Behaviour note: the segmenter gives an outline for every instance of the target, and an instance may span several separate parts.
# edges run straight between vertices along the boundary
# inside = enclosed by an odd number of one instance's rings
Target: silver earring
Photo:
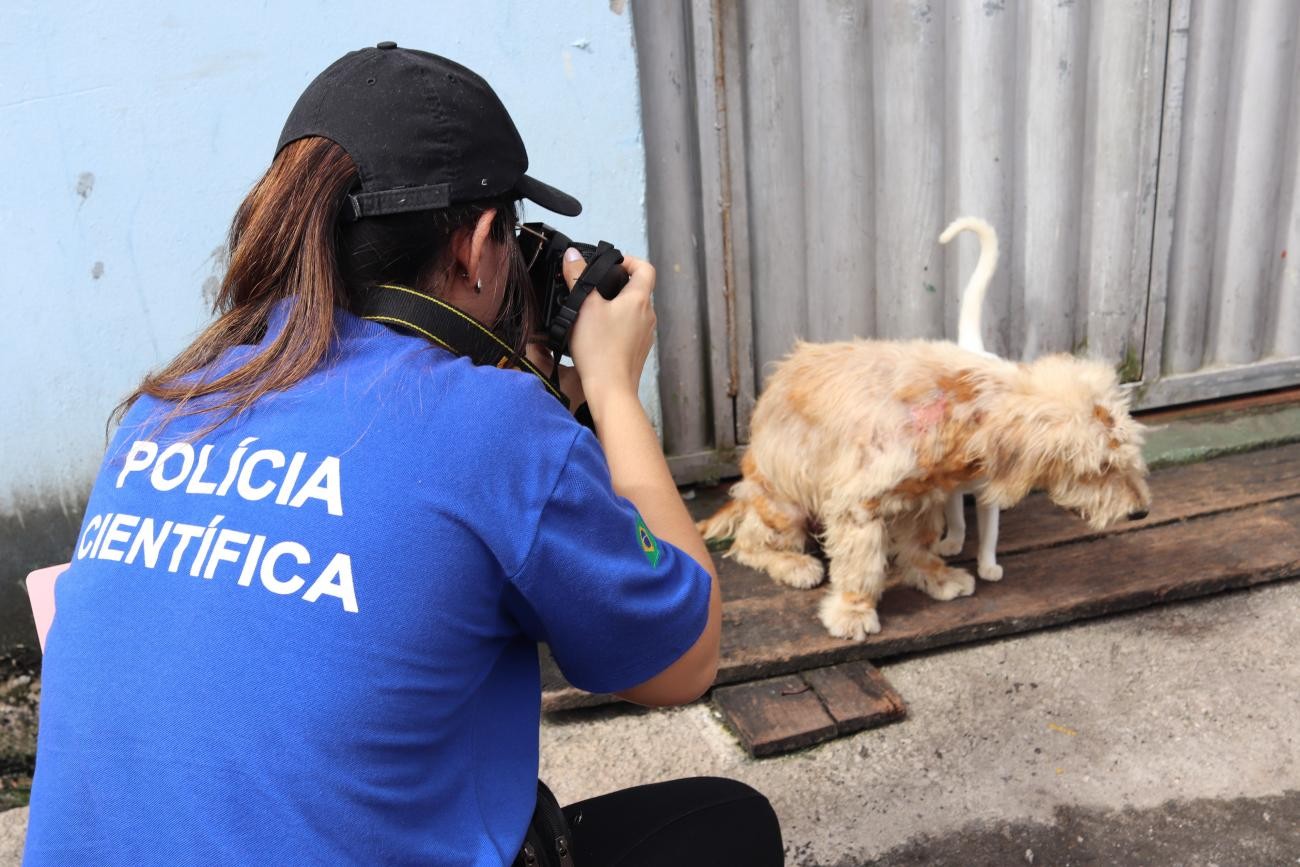
[[[482,288],[481,279],[476,281],[474,288],[475,294],[482,294]]]

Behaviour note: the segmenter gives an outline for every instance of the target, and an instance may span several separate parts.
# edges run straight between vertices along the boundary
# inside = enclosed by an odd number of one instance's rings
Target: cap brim
[[[578,216],[582,209],[581,203],[575,198],[549,185],[539,181],[527,175],[523,175],[515,185],[515,191],[521,196],[555,213],[571,217]]]

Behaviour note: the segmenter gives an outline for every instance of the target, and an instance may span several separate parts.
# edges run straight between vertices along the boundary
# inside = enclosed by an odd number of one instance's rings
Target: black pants
[[[722,778],[698,777],[640,786],[581,801],[562,808],[571,828],[574,860],[577,867],[685,867],[731,865],[762,867],[785,864],[779,822],[767,798],[745,784]]]

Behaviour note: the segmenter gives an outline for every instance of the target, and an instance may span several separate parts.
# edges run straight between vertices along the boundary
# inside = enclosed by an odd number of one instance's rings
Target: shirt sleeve
[[[591,692],[617,692],[636,686],[662,672],[685,653],[701,635],[707,621],[711,582],[709,574],[687,554],[653,536],[632,503],[614,493],[604,454],[594,436],[584,429],[578,433],[552,492],[540,514],[536,535],[524,563],[512,578],[511,608],[530,637],[547,643],[562,672],[573,685]]]

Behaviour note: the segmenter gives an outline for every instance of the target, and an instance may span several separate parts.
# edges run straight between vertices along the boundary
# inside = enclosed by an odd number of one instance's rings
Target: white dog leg
[[[946,532],[943,539],[939,542],[936,550],[941,556],[952,556],[960,553],[964,545],[966,529],[964,507],[964,494],[959,490],[951,493],[946,501]]]
[[[980,578],[990,581],[1000,580],[1003,576],[1003,569],[996,561],[996,548],[998,539],[1000,511],[996,505],[982,503],[977,500],[977,521],[979,537],[978,564],[978,573]]]
[[[832,636],[859,641],[881,629],[876,607],[885,585],[887,561],[885,524],[881,519],[861,508],[856,508],[849,514],[827,520],[825,550],[830,559],[831,588],[820,605],[820,618]]]

